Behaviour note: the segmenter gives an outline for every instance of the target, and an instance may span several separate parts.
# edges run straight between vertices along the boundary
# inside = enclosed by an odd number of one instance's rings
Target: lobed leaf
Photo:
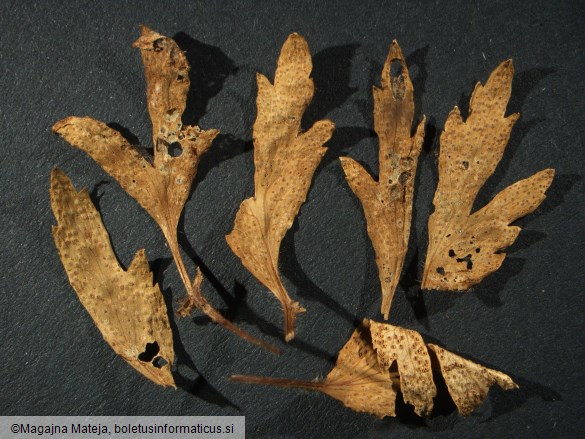
[[[257,74],[258,91],[257,104],[257,117],[253,128],[255,175],[255,196],[243,201],[236,216],[233,231],[225,237],[231,249],[239,257],[246,268],[278,298],[283,308],[285,324],[285,339],[289,342],[294,336],[294,324],[297,313],[304,311],[300,304],[291,299],[282,283],[278,270],[278,256],[281,242],[285,234],[290,228],[307,194],[315,170],[326,150],[322,145],[331,137],[334,127],[332,122],[325,120],[317,122],[306,132],[300,133],[301,118],[313,95],[314,90],[313,81],[309,76],[312,64],[308,46],[304,38],[297,34],[291,34],[283,45],[273,84],[263,75]]]
[[[202,275],[198,270],[196,280],[192,282],[182,259],[177,237],[177,226],[192,185],[201,156],[205,153],[219,132],[218,130],[202,130],[197,126],[182,126],[182,118],[190,84],[188,72],[190,67],[184,54],[173,40],[142,26],[140,37],[132,46],[141,50],[147,87],[147,103],[153,129],[152,134],[154,157],[151,163],[117,131],[100,122],[89,117],[69,117],[54,123],[53,130],[71,144],[87,153],[131,195],[152,217],[160,227],[166,239],[187,292],[178,313],[183,317],[189,315],[194,308],[198,308],[213,320],[248,341],[276,353],[279,349],[252,336],[231,323],[209,304],[201,292]],[[171,155],[170,150],[176,147],[180,148],[180,156]]]
[[[154,284],[144,250],[139,250],[128,269],[124,270],[119,264],[111,246],[108,234],[95,207],[91,201],[87,189],[77,192],[65,173],[55,168],[51,175],[50,195],[52,208],[58,223],[53,229],[54,240],[68,277],[81,302],[91,316],[104,338],[115,352],[139,372],[158,385],[176,387],[170,368],[174,360],[173,342],[165,302],[158,286]],[[143,359],[142,354],[149,345],[159,348],[150,359]]]
[[[515,114],[505,117],[505,111],[511,92],[512,79],[514,71],[512,61],[508,60],[500,64],[491,75],[485,85],[477,84],[470,100],[470,114],[464,122],[458,108],[454,108],[449,115],[441,139],[441,150],[439,160],[439,181],[433,203],[436,209],[429,219],[429,243],[422,284],[425,289],[460,290],[468,289],[499,268],[507,255],[502,251],[514,242],[520,231],[519,227],[509,224],[535,210],[545,198],[545,193],[554,178],[554,169],[546,169],[505,189],[493,198],[490,203],[478,211],[471,213],[473,204],[480,189],[493,172],[501,159],[512,129],[519,116]]]
[[[141,36],[132,46],[141,49],[147,86],[147,102],[153,130],[154,161],[150,162],[117,131],[100,122],[89,117],[69,117],[54,123],[53,130],[71,144],[87,153],[131,195],[155,220],[167,238],[175,240],[177,224],[190,192],[191,185],[200,159],[210,146],[219,131],[215,130],[202,131],[198,126],[182,126],[181,118],[185,107],[189,84],[189,66],[185,56],[174,41],[143,26]],[[180,145],[181,154],[175,157],[168,152],[171,145]]]
[[[237,382],[274,385],[281,387],[292,387],[320,391],[340,401],[354,411],[369,413],[378,417],[395,416],[395,404],[397,392],[402,392],[404,402],[413,405],[418,416],[429,416],[433,408],[433,400],[437,393],[437,388],[433,379],[433,370],[442,373],[449,392],[460,414],[466,416],[483,403],[491,386],[496,384],[506,390],[518,388],[510,377],[501,372],[489,369],[465,359],[433,344],[425,344],[420,334],[414,331],[365,319],[360,327],[355,330],[350,339],[341,350],[334,368],[323,381],[304,381],[276,378],[235,375],[230,378]]]
[[[374,101],[374,118],[375,130],[379,138],[379,177],[377,181],[356,161],[348,157],[340,158],[345,174],[347,182],[362,204],[367,224],[367,231],[374,247],[382,293],[381,312],[387,320],[392,300],[399,281],[407,250],[410,232],[415,175],[419,156],[424,138],[424,119],[419,123],[415,133],[411,136],[414,112],[413,88],[404,57],[398,44],[394,39],[382,71],[382,88],[373,87]],[[397,76],[391,76],[391,65],[397,61],[401,64],[401,73]]]

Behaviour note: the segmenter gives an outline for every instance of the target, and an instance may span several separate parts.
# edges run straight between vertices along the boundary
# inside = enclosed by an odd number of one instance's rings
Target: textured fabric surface
[[[0,133],[1,309],[2,385],[0,413],[42,415],[246,415],[247,438],[372,437],[423,437],[440,432],[442,437],[574,437],[582,434],[585,407],[584,340],[585,286],[582,257],[585,246],[584,211],[585,12],[582,2],[456,1],[341,2],[272,2],[266,1],[0,2]],[[203,265],[203,293],[236,324],[284,349],[279,358],[242,341],[199,314],[181,321],[172,316],[178,390],[166,390],[146,380],[112,352],[71,289],[51,237],[52,216],[48,193],[50,170],[57,166],[65,171],[78,189],[87,186],[100,211],[121,264],[127,267],[136,251],[143,248],[170,307],[185,293],[160,231],[145,211],[88,157],[49,132],[53,122],[70,115],[94,117],[121,131],[130,141],[150,147],[150,129],[139,50],[130,48],[142,23],[176,40],[192,64],[191,86],[185,122],[222,130],[202,162],[179,228],[184,256]],[[417,420],[411,408],[398,405],[398,418],[381,420],[349,410],[322,394],[230,383],[230,374],[254,374],[306,379],[325,376],[333,366],[336,355],[363,316],[380,320],[380,290],[373,249],[368,239],[361,206],[344,179],[338,156],[352,156],[377,175],[377,141],[373,132],[371,85],[379,84],[381,68],[393,38],[398,40],[406,57],[414,87],[416,121],[427,115],[427,136],[419,161],[410,245],[403,275],[393,302],[390,323],[419,331],[429,341],[510,376],[521,386],[517,392],[492,389],[486,403],[466,419],[458,416],[448,401],[438,401],[439,411],[429,420]],[[524,228],[501,268],[467,294],[418,291],[426,247],[428,218],[437,181],[436,162],[439,136],[449,111],[457,104],[465,115],[473,86],[507,58],[513,58],[516,71],[508,113],[522,112],[501,163],[480,193],[475,207],[481,207],[499,190],[542,169],[556,168],[556,177],[541,208],[518,222]],[[253,194],[252,126],[255,118],[256,71],[273,78],[280,47],[292,31],[305,36],[314,59],[315,98],[304,116],[303,127],[327,117],[337,126],[300,214],[283,241],[280,266],[287,291],[308,310],[297,319],[296,340],[286,346],[282,341],[282,313],[276,300],[247,272],[225,242],[241,201]]]

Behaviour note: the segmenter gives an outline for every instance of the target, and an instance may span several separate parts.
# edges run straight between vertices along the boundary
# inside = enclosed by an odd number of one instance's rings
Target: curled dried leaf
[[[427,416],[431,414],[437,390],[433,377],[433,369],[443,374],[449,392],[460,414],[466,416],[483,403],[491,386],[496,384],[507,391],[518,387],[509,376],[474,363],[433,344],[425,344],[420,334],[414,331],[365,319],[361,327],[357,328],[339,353],[335,367],[323,381],[304,381],[276,378],[235,375],[230,378],[239,382],[301,388],[320,391],[340,401],[353,410],[368,413],[378,417],[395,416],[396,393],[401,391],[405,402],[411,404],[418,416]]]
[[[379,177],[377,181],[356,161],[348,157],[340,158],[349,185],[362,204],[367,224],[368,233],[374,247],[382,292],[381,312],[387,320],[391,304],[400,276],[408,247],[410,231],[415,176],[418,160],[424,138],[424,119],[419,123],[415,133],[411,135],[414,113],[413,88],[403,54],[397,42],[393,41],[382,71],[382,88],[373,87],[374,101],[374,118],[375,130],[379,138]],[[401,73],[396,76],[391,76],[391,67],[394,62],[400,62]]]
[[[120,266],[111,246],[108,234],[95,207],[91,201],[86,189],[77,192],[67,176],[60,170],[54,169],[51,175],[50,195],[52,208],[58,223],[53,229],[54,240],[68,277],[81,302],[91,316],[104,338],[116,353],[142,374],[157,384],[176,387],[170,369],[174,359],[172,336],[165,303],[158,285],[154,284],[144,250],[139,250],[126,271]],[[143,354],[149,345],[155,349],[145,358]]]
[[[493,172],[501,159],[512,129],[519,116],[515,114],[505,117],[505,111],[511,92],[512,79],[514,71],[512,63],[510,59],[502,63],[493,71],[485,85],[477,84],[470,100],[470,114],[464,122],[458,108],[454,108],[449,115],[441,139],[441,148],[439,160],[439,181],[433,203],[436,209],[429,219],[429,243],[422,285],[426,289],[459,290],[468,289],[499,268],[507,255],[502,250],[514,243],[521,229],[510,224],[535,210],[542,202],[554,176],[554,169],[546,169],[516,183],[501,191],[484,207],[471,214],[474,202],[480,189]]]
[[[147,211],[160,227],[166,239],[187,292],[184,302],[189,303],[190,307],[181,309],[181,316],[188,315],[187,311],[195,307],[207,314],[210,318],[248,341],[275,352],[276,348],[252,336],[229,322],[207,302],[200,289],[201,283],[192,284],[181,255],[177,237],[177,226],[192,185],[201,156],[207,151],[219,131],[214,129],[205,131],[196,126],[182,126],[182,119],[190,84],[188,72],[190,68],[187,59],[174,40],[157,33],[142,25],[141,36],[132,46],[141,50],[147,87],[147,103],[153,129],[152,138],[154,149],[153,162],[149,161],[118,132],[104,123],[88,117],[69,117],[54,123],[53,130],[72,145],[86,152],[109,174]],[[178,147],[181,152],[178,156],[171,155],[170,148]]]
[[[231,377],[233,381],[258,384],[266,384],[288,388],[300,388],[320,391],[342,402],[354,411],[370,413],[380,418],[387,416],[395,416],[395,401],[399,386],[398,377],[395,373],[388,373],[388,369],[380,366],[376,352],[373,347],[371,337],[367,327],[361,327],[356,329],[348,341],[340,351],[335,366],[323,381],[304,381],[276,378],[235,375]]]
[[[307,194],[315,170],[326,150],[322,145],[331,137],[334,127],[332,122],[325,120],[317,122],[306,132],[300,133],[301,118],[313,95],[314,85],[310,75],[312,64],[308,46],[304,38],[297,34],[291,34],[283,45],[273,84],[262,74],[257,74],[258,91],[257,104],[257,118],[253,127],[255,174],[255,196],[243,201],[237,214],[232,232],[226,236],[228,244],[249,271],[277,297],[283,308],[285,324],[285,339],[289,342],[294,336],[294,324],[297,313],[304,311],[300,304],[292,300],[283,285],[278,270],[278,259],[280,244],[285,234],[290,228]]]
[[[486,398],[490,387],[495,384],[506,390],[511,390],[519,387],[510,377],[503,373],[495,370],[489,369],[465,359],[434,344],[426,345],[435,353],[442,374],[451,396],[460,414],[467,417],[477,406],[481,405]]]
[[[431,413],[433,405],[433,399],[436,395],[436,387],[434,383],[430,359],[424,341],[418,332],[391,325],[370,321],[372,344],[377,353],[378,363],[382,369],[387,370],[395,363],[400,377],[400,388],[402,392],[404,401],[414,406],[415,412],[420,416],[425,416]]]

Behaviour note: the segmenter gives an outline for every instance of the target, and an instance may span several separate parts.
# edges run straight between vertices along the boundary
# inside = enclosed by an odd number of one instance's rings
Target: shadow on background
[[[159,284],[165,301],[168,316],[173,338],[173,346],[176,357],[176,362],[172,371],[175,382],[178,387],[204,400],[209,403],[222,407],[230,406],[239,410],[239,408],[217,390],[200,374],[182,342],[178,328],[173,315],[173,307],[172,294],[169,287],[162,291],[162,286],[164,283],[164,272],[173,262],[172,258],[159,258],[150,262],[150,268],[153,275],[154,282]]]

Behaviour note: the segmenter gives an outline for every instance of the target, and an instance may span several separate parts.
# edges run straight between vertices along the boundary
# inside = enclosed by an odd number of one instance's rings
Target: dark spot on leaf
[[[441,276],[445,275],[445,271],[443,267],[438,267],[436,270],[438,274],[443,275]]]

